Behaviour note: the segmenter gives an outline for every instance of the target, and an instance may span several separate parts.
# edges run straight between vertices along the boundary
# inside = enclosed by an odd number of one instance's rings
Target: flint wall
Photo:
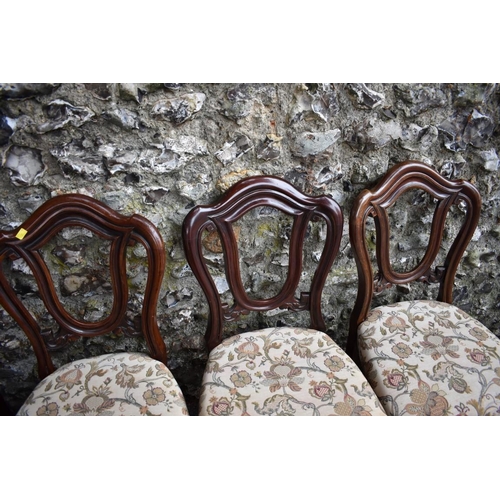
[[[182,247],[180,229],[185,216],[193,205],[210,203],[237,180],[255,174],[272,174],[286,179],[308,194],[329,194],[344,207],[345,224],[341,250],[325,288],[324,310],[330,335],[344,348],[349,315],[356,293],[356,270],[348,239],[347,219],[354,196],[365,187],[369,187],[394,163],[410,159],[424,161],[448,177],[473,179],[483,197],[483,217],[456,277],[455,304],[474,315],[498,335],[500,285],[498,281],[499,249],[499,118],[500,88],[493,84],[0,84],[0,225],[4,230],[16,227],[46,200],[61,193],[80,192],[97,198],[123,214],[141,213],[157,225],[165,241],[168,261],[158,313],[161,329],[170,354],[169,364],[191,404],[195,405],[198,383],[206,358],[203,336],[207,315],[204,297],[187,266]],[[73,299],[84,299],[83,309],[74,312],[90,319],[104,315],[109,286],[90,257],[101,254],[99,244],[85,236],[64,235],[49,250],[54,274],[59,275],[60,291],[71,309]],[[247,287],[254,293],[268,293],[279,284],[286,259],[287,222],[277,225],[271,215],[262,210],[241,223],[240,240],[251,248],[244,259]],[[14,411],[37,383],[34,357],[28,342],[7,314],[0,312],[0,390]],[[414,266],[425,239],[425,223],[433,202],[419,197],[410,199],[413,215],[398,206],[393,216],[399,232],[394,240],[394,254],[402,268]],[[58,361],[111,350],[143,348],[140,340],[124,337],[75,343]],[[26,265],[8,262],[10,277],[36,312],[38,307]],[[307,282],[317,258],[323,235],[321,227],[312,228],[304,275]],[[285,312],[275,315],[258,315],[245,319],[247,328],[295,322],[294,318]],[[207,256],[219,270],[219,288],[226,289],[217,241],[206,240]],[[144,271],[139,262],[141,250],[134,250],[137,263],[132,265],[131,289],[139,294]],[[400,287],[391,293],[401,300],[418,292],[414,287]],[[306,325],[306,317],[297,320]],[[284,242],[285,252],[278,250]]]

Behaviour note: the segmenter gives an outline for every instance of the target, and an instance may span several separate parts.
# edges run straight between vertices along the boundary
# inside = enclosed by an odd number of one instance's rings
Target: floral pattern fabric
[[[148,415],[153,416],[168,415],[175,416],[189,414],[183,395],[172,374],[164,364],[141,353],[116,353],[72,362],[63,366],[40,382],[20,409],[18,415],[56,416],[85,415],[131,416]]]
[[[353,361],[324,333],[311,329],[279,327],[238,334],[224,341],[211,351],[203,378],[200,402],[200,415],[224,416],[243,415],[305,416],[333,415],[337,416],[360,415],[386,415],[369,384]]]
[[[479,322],[455,306],[435,301],[407,301],[373,309],[358,329],[359,352],[367,378],[377,394],[388,415],[500,415],[500,339]]]

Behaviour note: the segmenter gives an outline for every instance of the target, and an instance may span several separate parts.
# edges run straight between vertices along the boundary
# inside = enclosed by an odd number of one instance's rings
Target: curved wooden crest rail
[[[3,261],[7,258],[13,259],[24,258],[37,282],[40,296],[48,311],[60,327],[54,342],[49,342],[49,348],[81,336],[91,337],[115,331],[125,326],[128,296],[128,288],[126,270],[126,246],[138,242],[145,246],[148,262],[148,275],[141,316],[142,330],[151,354],[154,358],[165,363],[167,359],[166,348],[158,328],[156,316],[156,306],[165,267],[165,251],[161,236],[153,224],[140,215],[122,216],[97,200],[81,194],[67,194],[50,199],[34,212],[17,230],[0,232],[0,303],[18,323],[31,341],[37,358],[39,375],[42,379],[55,370],[42,332],[37,321],[25,307],[3,273]],[[106,240],[110,241],[110,268],[113,296],[113,305],[109,316],[98,322],[87,322],[76,319],[67,312],[59,300],[48,268],[40,252],[41,248],[62,229],[71,226],[78,226],[89,230]]]
[[[306,196],[282,179],[271,176],[255,176],[238,181],[216,204],[195,207],[184,220],[183,233],[184,247],[188,262],[199,282],[208,300],[210,313],[206,334],[208,349],[211,350],[221,342],[224,321],[235,321],[240,315],[253,311],[265,311],[277,308],[285,308],[295,310],[309,310],[311,319],[311,328],[324,331],[325,325],[321,311],[321,298],[323,287],[340,245],[343,221],[341,208],[334,200],[327,196],[313,197]],[[260,206],[273,207],[294,218],[291,236],[288,275],[280,292],[274,297],[266,299],[251,299],[245,291],[240,275],[238,244],[231,225],[249,211]],[[295,297],[301,275],[303,244],[309,221],[324,219],[327,229],[325,248],[330,249],[323,252],[313,278],[309,292],[302,292],[299,299]],[[218,231],[223,247],[226,277],[234,300],[233,306],[222,304],[216,287],[204,259],[202,251],[202,234],[205,230]]]

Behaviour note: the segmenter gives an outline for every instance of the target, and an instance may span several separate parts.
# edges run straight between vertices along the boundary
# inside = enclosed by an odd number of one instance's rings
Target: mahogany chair
[[[193,208],[184,221],[183,230],[184,247],[188,262],[208,300],[209,312],[206,340],[210,352],[202,383],[199,415],[385,415],[370,386],[353,361],[324,333],[325,325],[321,310],[322,290],[340,245],[343,224],[342,211],[336,202],[327,196],[310,197],[303,194],[286,181],[272,176],[255,176],[238,181],[215,204]],[[267,223],[279,214],[293,221],[290,237],[287,277],[280,291],[270,298],[251,298],[242,279],[240,260],[240,247],[247,236],[238,234],[234,227],[245,214],[254,215],[253,209],[267,210],[263,226],[271,228],[272,224]],[[276,326],[235,334],[223,340],[223,328],[225,323],[234,321],[255,311],[263,312],[277,309],[296,311],[309,311],[311,328]],[[315,220],[324,221],[326,232],[324,247],[309,289],[296,296],[301,277],[304,243],[309,223]],[[208,267],[207,260],[213,260],[214,254],[204,254],[202,242],[217,234],[224,259],[224,271],[233,304],[223,303],[213,276],[217,269]],[[270,249],[263,246],[257,255],[263,255]]]
[[[188,411],[180,388],[166,365],[167,352],[157,324],[156,307],[165,266],[165,252],[162,238],[153,224],[140,215],[122,216],[95,199],[79,194],[68,194],[52,198],[40,207],[16,230],[0,232],[0,303],[24,331],[32,345],[36,356],[40,382],[19,410],[17,415],[187,415]],[[63,230],[76,230],[89,231],[109,246],[109,270],[112,305],[108,316],[95,321],[79,318],[64,307],[59,280],[50,273],[43,247],[56,239]],[[113,333],[119,335],[131,330],[135,325],[143,335],[151,356],[138,352],[115,352],[73,361],[55,369],[51,353],[77,339]],[[41,328],[42,312],[36,317],[22,301],[5,273],[8,260],[24,259],[36,282],[37,294],[56,325],[55,332]],[[147,276],[140,318],[130,318],[128,303],[127,247],[137,243],[144,247],[147,258]]]
[[[357,361],[373,387],[388,415],[500,415],[500,398],[498,385],[500,380],[500,340],[481,323],[452,304],[452,294],[457,268],[478,224],[481,206],[481,197],[475,186],[466,180],[448,180],[429,166],[416,161],[408,161],[392,167],[373,189],[365,189],[358,196],[352,208],[350,219],[350,238],[357,265],[359,289],[351,319],[347,351]],[[419,261],[412,270],[395,271],[395,260],[392,256],[398,241],[391,236],[390,213],[399,197],[424,194],[433,214],[427,247]],[[417,281],[428,284],[435,283],[440,285],[436,300],[407,300],[371,308],[374,295],[379,299],[384,290],[392,285],[406,286]],[[445,232],[445,223],[452,217],[453,205],[458,205],[466,211],[460,231],[454,236],[452,231]],[[369,250],[367,223],[369,217],[373,218],[376,237],[375,253],[378,271],[375,275]],[[449,249],[442,265],[433,268],[444,241],[443,235],[450,240]],[[409,205],[402,210],[410,211]]]

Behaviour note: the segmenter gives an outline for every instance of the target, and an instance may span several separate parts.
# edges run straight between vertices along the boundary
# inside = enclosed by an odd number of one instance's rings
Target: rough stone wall
[[[0,84],[0,228],[15,228],[48,198],[67,192],[81,192],[97,198],[123,214],[141,213],[157,225],[166,243],[168,262],[158,312],[161,328],[169,353],[169,365],[193,407],[206,355],[203,337],[207,315],[204,297],[187,266],[181,243],[181,223],[192,206],[212,202],[237,180],[255,174],[272,174],[285,178],[308,194],[329,194],[344,207],[345,224],[341,250],[324,292],[324,310],[330,335],[344,348],[349,316],[356,292],[356,269],[348,239],[347,219],[354,196],[363,188],[371,186],[395,162],[411,159],[427,162],[448,177],[473,179],[483,196],[483,211],[479,226],[456,278],[455,302],[499,334],[498,240],[500,232],[498,205],[500,190],[498,172],[500,87],[491,84]],[[46,252],[69,310],[89,319],[105,315],[109,283],[89,257],[104,255],[102,245],[83,233],[62,235]],[[261,210],[241,222],[240,239],[250,247],[244,258],[247,285],[253,293],[272,293],[282,276],[289,225],[286,219],[277,224],[271,214]],[[4,311],[0,313],[0,391],[14,412],[37,382],[34,357],[28,341]],[[394,254],[401,268],[414,266],[425,238],[425,223],[433,202],[422,196],[409,199],[415,212],[395,208],[392,215],[399,231],[394,240]],[[83,340],[55,358],[59,361],[116,349],[145,349],[140,339],[124,336],[119,338]],[[19,262],[5,264],[13,282],[35,312],[38,307],[26,267]],[[257,315],[246,318],[246,328],[307,321],[284,312],[277,315]],[[311,228],[311,240],[307,247],[306,282],[317,259],[324,234],[320,225]],[[137,297],[145,274],[136,248],[131,269],[132,303]],[[207,239],[205,247],[219,277],[220,290],[226,289],[216,240]],[[431,296],[436,289],[421,292],[412,286],[397,288],[379,302],[410,297],[418,292]],[[460,216],[459,208],[452,215],[454,228]],[[73,300],[81,299],[85,305],[73,308]]]

